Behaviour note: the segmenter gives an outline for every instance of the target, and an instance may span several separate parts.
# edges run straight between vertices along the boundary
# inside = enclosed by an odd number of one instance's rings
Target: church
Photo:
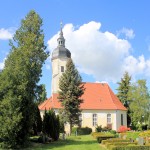
[[[88,127],[92,128],[93,131],[95,131],[95,127],[100,125],[103,127],[108,127],[112,129],[113,130],[117,130],[121,126],[127,126],[127,110],[117,97],[113,92],[107,83],[97,83],[83,82],[85,90],[83,95],[82,96],[83,102],[80,106],[80,107],[82,111],[80,118],[81,122],[81,127]],[[42,118],[44,113],[45,109],[48,110],[53,108],[57,115],[59,109],[62,108],[61,104],[58,100],[59,83],[59,79],[62,74],[65,70],[67,61],[71,57],[71,53],[65,46],[65,39],[63,35],[62,28],[61,28],[59,36],[57,40],[58,46],[53,50],[51,58],[52,66],[52,94],[50,98],[49,98],[39,105],[39,108]],[[66,132],[69,132],[69,125],[66,125],[65,128]]]

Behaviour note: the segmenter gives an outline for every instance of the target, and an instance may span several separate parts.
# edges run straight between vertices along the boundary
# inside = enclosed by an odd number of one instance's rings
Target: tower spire
[[[59,48],[61,46],[65,47],[65,40],[63,36],[62,25],[64,23],[60,22],[60,29],[59,38],[57,40]]]

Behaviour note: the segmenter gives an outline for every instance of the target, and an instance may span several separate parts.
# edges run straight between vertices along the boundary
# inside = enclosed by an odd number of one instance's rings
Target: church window
[[[61,72],[64,72],[64,66],[61,66]]]
[[[123,125],[123,114],[121,114],[121,125]]]
[[[96,126],[97,124],[97,114],[93,114],[93,126]]]
[[[111,122],[111,114],[107,114],[107,124],[110,124]]]

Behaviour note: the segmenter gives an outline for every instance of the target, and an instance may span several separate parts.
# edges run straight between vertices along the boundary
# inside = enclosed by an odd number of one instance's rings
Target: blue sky
[[[10,49],[8,42],[13,35],[16,29],[20,26],[20,22],[27,14],[32,9],[38,13],[43,20],[43,28],[45,36],[45,45],[47,46],[47,50],[51,52],[57,45],[56,39],[57,39],[60,28],[60,21],[63,21],[63,30],[66,41],[66,47],[71,51],[73,59],[84,81],[91,82],[108,82],[113,91],[116,93],[115,89],[117,88],[116,82],[120,81],[121,78],[124,71],[128,71],[132,77],[133,82],[138,79],[146,79],[149,88],[150,68],[150,8],[149,10],[150,1],[146,0],[125,0],[127,1],[115,0],[112,1],[108,0],[52,0],[47,1],[39,0],[24,0],[20,1],[16,0],[10,1],[11,0],[0,1],[1,6],[0,13],[0,69],[4,68],[4,61]],[[51,65],[50,58],[48,58],[43,68],[43,76],[40,82],[46,84],[48,98],[51,94]]]

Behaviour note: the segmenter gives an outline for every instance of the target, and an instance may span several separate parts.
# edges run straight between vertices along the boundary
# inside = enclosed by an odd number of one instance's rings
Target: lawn
[[[47,144],[45,144],[33,143],[31,147],[27,149],[34,150],[44,150],[42,149],[46,150],[50,149],[55,150],[107,150],[99,145],[101,144],[98,144],[96,140],[90,135],[85,135],[87,136],[71,136],[66,138],[68,139],[64,140],[61,140]]]

